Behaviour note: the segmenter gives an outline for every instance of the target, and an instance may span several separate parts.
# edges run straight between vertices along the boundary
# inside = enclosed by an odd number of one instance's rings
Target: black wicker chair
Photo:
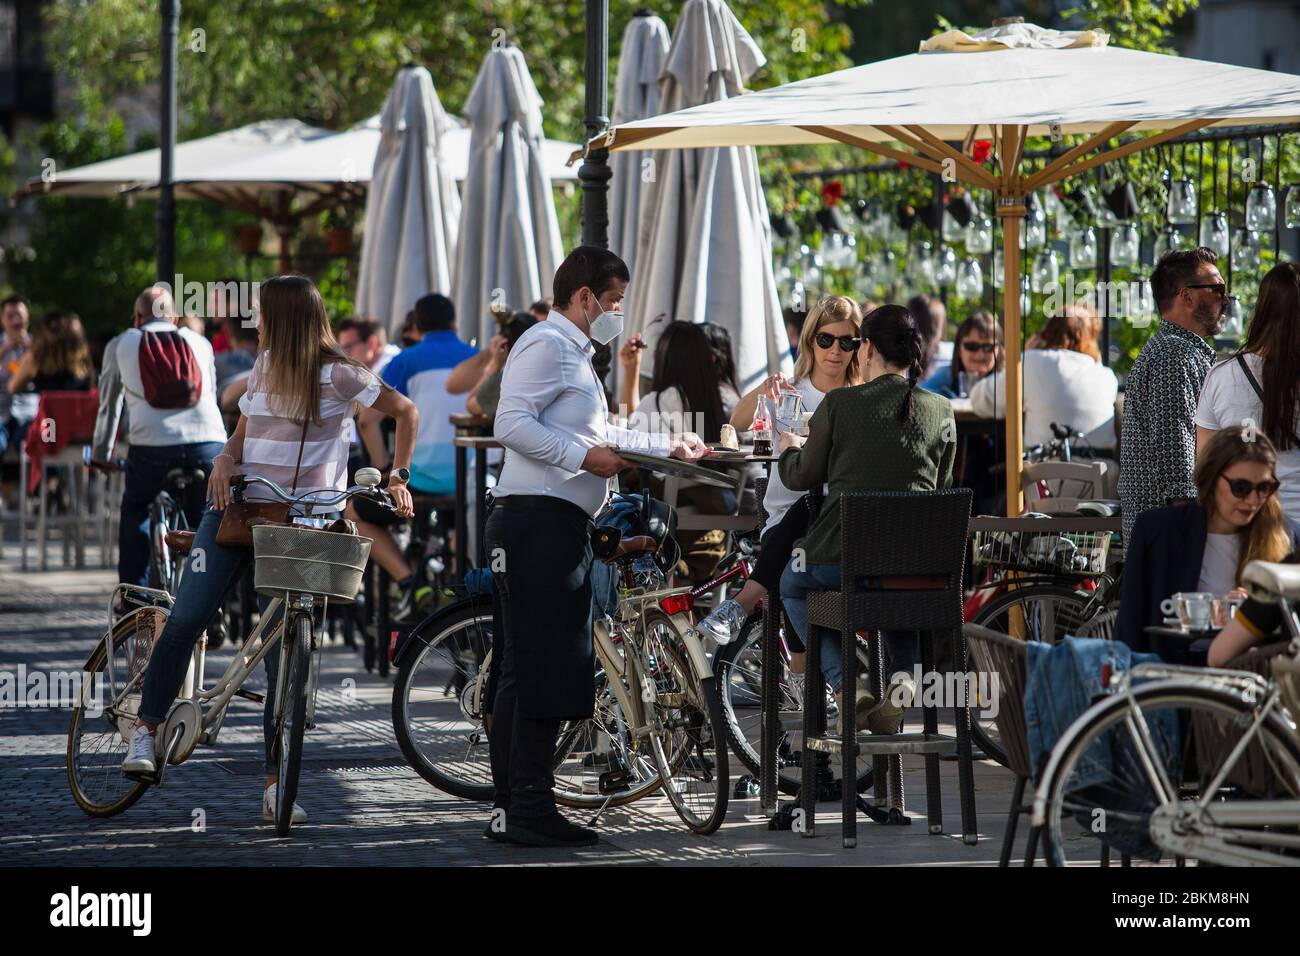
[[[1024,692],[1027,679],[1027,656],[1025,642],[980,626],[967,624],[963,630],[976,672],[998,676],[998,709],[995,720],[1001,743],[1007,757],[1007,766],[1017,776],[999,860],[999,866],[1009,866],[1020,815],[1031,811],[1033,805],[1025,800],[1025,786],[1032,778],[1032,773],[1024,705]],[[1039,833],[1038,827],[1030,829],[1024,865],[1031,866],[1036,852]]]
[[[808,759],[810,751],[840,755],[842,763],[842,810],[844,847],[856,846],[857,818],[856,759],[859,752],[873,756],[873,786],[876,803],[900,811],[879,816],[898,820],[903,808],[901,757],[902,753],[923,754],[926,764],[927,814],[931,833],[942,832],[939,754],[955,752],[958,758],[963,841],[972,845],[977,839],[969,712],[966,706],[955,706],[956,737],[938,734],[938,708],[923,706],[923,732],[876,736],[856,733],[856,631],[869,631],[871,651],[870,689],[879,701],[884,690],[884,649],[881,630],[916,630],[922,632],[921,663],[924,672],[934,671],[934,631],[954,632],[954,668],[966,671],[962,600],[962,583],[972,495],[970,489],[950,489],[936,492],[844,493],[840,499],[842,549],[840,590],[810,590],[807,595],[808,638],[806,668],[809,675],[821,672],[819,642],[810,636],[814,625],[840,632],[844,680],[840,736],[832,737],[825,734],[825,701],[821,695],[811,694],[805,702],[801,798],[806,836],[814,835],[817,760]],[[874,820],[880,817],[864,804]]]

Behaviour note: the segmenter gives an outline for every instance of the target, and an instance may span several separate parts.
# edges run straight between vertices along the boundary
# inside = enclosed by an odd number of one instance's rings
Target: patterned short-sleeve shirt
[[[266,389],[264,368],[269,354],[264,352],[250,373],[247,390],[240,400],[241,413],[247,418],[241,472],[269,479],[288,492],[294,484],[294,474],[301,442],[302,457],[296,483],[296,494],[312,491],[335,492],[345,489],[350,435],[355,405],[371,406],[378,397],[383,386],[375,375],[365,368],[343,361],[323,363],[320,372],[320,423],[309,421],[304,435],[303,424],[283,415],[280,403]],[[251,486],[246,497],[255,500],[276,500],[269,491],[259,486]]]
[[[1195,415],[1200,391],[1216,352],[1203,338],[1173,323],[1162,321],[1156,332],[1143,347],[1127,379],[1124,403],[1119,488],[1125,542],[1129,539],[1134,522],[1140,512],[1167,504],[1170,499],[1194,499],[1197,494],[1193,476],[1196,458]]]

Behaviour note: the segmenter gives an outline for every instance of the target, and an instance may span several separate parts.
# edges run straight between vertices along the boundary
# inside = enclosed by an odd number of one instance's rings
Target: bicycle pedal
[[[604,796],[629,790],[633,782],[632,773],[626,769],[618,769],[604,772],[598,776],[598,792]]]
[[[733,790],[733,797],[737,799],[749,799],[760,795],[761,788],[757,780],[750,775],[744,774],[737,780]]]
[[[264,694],[240,688],[233,695],[258,704],[262,704],[266,701]]]

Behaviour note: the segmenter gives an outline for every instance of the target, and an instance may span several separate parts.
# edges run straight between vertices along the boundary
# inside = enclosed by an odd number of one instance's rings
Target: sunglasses
[[[1226,297],[1226,283],[1214,283],[1192,284],[1183,287],[1190,289],[1209,289],[1214,291],[1217,297],[1222,298]]]
[[[987,354],[993,354],[996,350],[997,346],[992,343],[980,343],[967,340],[962,342],[962,349],[967,352],[973,353],[980,352]]]
[[[827,333],[817,333],[814,337],[815,344],[823,349],[829,349],[838,341],[840,350],[846,353],[851,353],[858,348],[862,340],[856,337],[845,335],[837,337]]]
[[[1266,499],[1273,495],[1281,485],[1276,479],[1257,483],[1253,483],[1245,479],[1230,479],[1225,475],[1219,476],[1226,482],[1232,495],[1238,499],[1246,499],[1253,489],[1262,499]]]

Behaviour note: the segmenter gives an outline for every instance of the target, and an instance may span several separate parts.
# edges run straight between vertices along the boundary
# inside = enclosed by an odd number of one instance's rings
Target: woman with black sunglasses
[[[1218,431],[1203,445],[1195,473],[1197,501],[1146,510],[1136,518],[1126,551],[1116,636],[1137,651],[1150,649],[1145,627],[1162,624],[1161,602],[1177,592],[1204,592],[1219,596],[1235,593],[1245,597],[1239,586],[1243,568],[1252,560],[1279,561],[1300,546],[1300,528],[1286,517],[1277,498],[1277,451],[1264,434],[1241,426]]]
[[[920,386],[949,398],[967,398],[973,385],[986,376],[1002,369],[1003,359],[1001,331],[995,319],[988,312],[978,311],[967,317],[959,326],[955,336],[952,362],[940,362],[934,372]]]
[[[821,299],[808,314],[802,328],[797,360],[792,381],[777,373],[743,396],[731,415],[731,425],[739,431],[751,429],[759,395],[766,395],[771,402],[778,402],[781,391],[792,389],[801,393],[804,413],[812,414],[829,391],[863,382],[859,362],[861,314],[856,303],[846,296],[831,296]],[[763,502],[768,519],[761,533],[761,553],[748,581],[737,596],[722,603],[698,625],[719,644],[729,643],[737,637],[746,618],[769,591],[776,587],[796,541],[807,531],[808,513],[803,493],[789,490],[773,468]],[[802,674],[802,646],[794,641],[797,652],[791,670]]]

